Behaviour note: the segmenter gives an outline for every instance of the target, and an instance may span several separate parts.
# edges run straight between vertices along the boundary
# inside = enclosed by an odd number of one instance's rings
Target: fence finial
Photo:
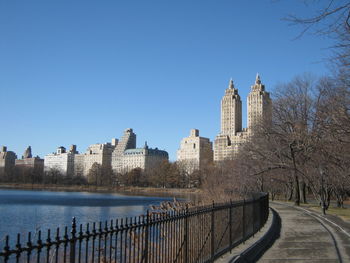
[[[72,219],[72,230],[71,231],[72,237],[75,237],[76,231],[76,219],[74,216]]]

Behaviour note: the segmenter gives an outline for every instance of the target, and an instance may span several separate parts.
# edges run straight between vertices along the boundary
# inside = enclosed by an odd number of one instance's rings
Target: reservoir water
[[[73,217],[76,217],[78,224],[82,223],[95,222],[127,217],[137,216],[145,214],[150,205],[157,205],[163,201],[171,201],[171,197],[132,196],[113,193],[64,192],[37,191],[15,190],[0,190],[0,249],[4,248],[3,247],[5,235],[10,235],[12,243],[16,237],[17,233],[26,234],[30,231],[34,233],[41,229],[45,234],[48,228],[54,230],[58,227],[70,226]]]

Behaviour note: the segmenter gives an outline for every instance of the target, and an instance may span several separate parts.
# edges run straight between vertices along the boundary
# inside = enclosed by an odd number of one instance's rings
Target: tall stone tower
[[[272,105],[269,92],[265,92],[265,86],[261,82],[259,74],[257,74],[256,77],[255,84],[251,86],[251,91],[248,96],[247,100],[248,118],[248,133],[253,134],[261,127],[267,127],[271,125],[272,119]]]
[[[235,89],[232,78],[229,83],[229,87],[226,89],[225,94],[221,101],[221,134],[230,136],[234,136],[237,132],[242,130],[242,103],[240,97],[238,93],[238,89]]]
[[[232,140],[235,138],[236,134],[242,130],[242,103],[240,97],[238,93],[238,89],[235,89],[232,78],[229,83],[229,87],[225,90],[225,94],[221,101],[221,130],[220,134],[216,136],[214,143],[214,161],[219,161],[233,158],[237,147]]]
[[[257,73],[255,84],[251,86],[251,91],[248,96],[247,100],[248,122],[248,128],[242,128],[242,105],[240,97],[238,94],[238,90],[234,88],[233,81],[230,81],[228,89],[226,89],[225,94],[221,101],[221,132],[216,137],[214,144],[214,161],[221,161],[230,159],[234,159],[244,143],[252,139],[253,136],[256,135],[260,127],[269,127],[271,124],[271,119],[272,105],[269,93],[265,91],[265,87],[261,82],[259,75]]]

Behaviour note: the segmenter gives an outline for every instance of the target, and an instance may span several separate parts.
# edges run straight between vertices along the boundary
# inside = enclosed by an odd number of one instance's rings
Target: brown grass
[[[348,222],[350,222],[350,209],[348,208],[344,208],[330,207],[326,210],[326,214],[334,215],[339,217],[345,221]],[[322,213],[321,207],[317,205],[313,204],[303,204],[300,206],[308,208],[316,212],[321,213]]]
[[[177,188],[165,188],[143,187],[134,187],[130,186],[120,187],[97,186],[81,185],[64,185],[42,184],[29,184],[7,183],[0,184],[0,189],[12,189],[35,190],[62,191],[100,192],[117,193],[134,194],[151,195],[170,195],[174,196],[193,195],[200,193],[200,190],[196,188],[185,189]]]

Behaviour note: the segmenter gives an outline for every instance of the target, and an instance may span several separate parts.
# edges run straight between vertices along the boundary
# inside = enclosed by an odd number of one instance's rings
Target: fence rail
[[[255,234],[265,223],[268,217],[269,209],[268,194],[260,194],[259,197],[241,201],[222,203],[213,203],[212,205],[192,208],[181,211],[173,211],[158,213],[148,213],[142,216],[108,221],[77,226],[75,217],[71,227],[62,229],[57,228],[54,234],[49,229],[44,238],[39,230],[37,237],[34,241],[30,232],[23,241],[19,233],[11,249],[9,236],[5,236],[5,245],[0,255],[0,262],[57,262],[95,262],[99,263],[104,262],[116,263],[127,262],[160,263],[177,262],[181,263],[204,262],[211,262]]]

